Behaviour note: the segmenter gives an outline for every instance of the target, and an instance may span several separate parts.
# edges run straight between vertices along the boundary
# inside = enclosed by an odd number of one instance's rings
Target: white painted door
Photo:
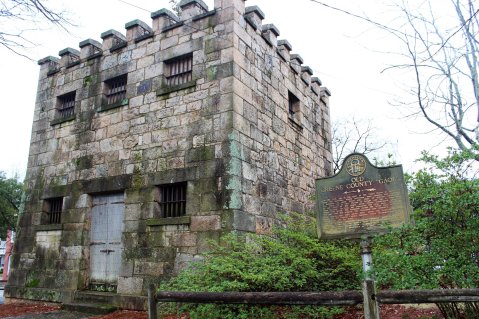
[[[121,239],[124,226],[124,198],[123,193],[119,194],[101,195],[93,197],[93,204],[91,216],[90,256],[90,285],[93,289],[98,290],[111,291],[115,290],[121,265],[122,245]]]

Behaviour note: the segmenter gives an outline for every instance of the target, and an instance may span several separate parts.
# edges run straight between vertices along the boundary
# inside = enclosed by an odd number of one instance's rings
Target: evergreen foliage
[[[374,261],[377,280],[381,287],[394,289],[475,288],[479,287],[479,182],[475,177],[477,163],[473,160],[478,156],[471,151],[451,151],[450,155],[443,159],[424,153],[422,159],[428,166],[409,177],[410,197],[414,212],[413,217],[414,223],[393,231],[375,240]],[[456,316],[447,315],[452,319]],[[477,312],[471,318],[476,318]]]
[[[14,230],[16,226],[17,219],[22,195],[23,191],[23,184],[19,182],[16,178],[11,178],[7,179],[4,172],[0,171],[0,238],[5,239],[7,234],[7,230],[10,229]]]
[[[161,287],[162,290],[189,291],[211,291],[215,292],[232,291],[312,291],[355,290],[359,289],[359,279],[356,275],[360,265],[357,246],[349,243],[339,242],[324,242],[317,239],[315,220],[307,216],[296,215],[286,221],[287,227],[275,227],[271,235],[252,235],[230,234],[223,237],[220,244],[212,243],[212,250],[202,262],[194,263],[166,285]],[[179,313],[188,312],[191,318],[211,319],[272,318],[330,318],[333,314],[341,312],[342,308],[333,308],[302,306],[286,307],[271,306],[217,305],[210,304],[202,305],[182,304],[178,309]],[[166,313],[175,312],[171,305],[164,305]]]

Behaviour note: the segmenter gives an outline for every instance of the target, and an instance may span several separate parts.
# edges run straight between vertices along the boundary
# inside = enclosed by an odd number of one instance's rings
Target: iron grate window
[[[59,105],[57,109],[58,111],[59,118],[64,119],[74,115],[75,102],[76,92],[74,91],[58,97],[59,103]]]
[[[159,186],[160,192],[160,210],[162,218],[177,217],[184,216],[186,213],[186,195],[187,185],[187,182],[178,183],[166,185]]]
[[[173,86],[183,84],[188,82],[192,80],[192,74],[193,58],[192,54],[190,54],[185,56],[173,59],[165,62],[166,69],[165,72],[166,82],[168,86]]]
[[[127,78],[127,74],[124,75],[120,76],[119,76],[106,81],[105,83],[106,85],[106,95],[107,103],[108,105],[116,103],[121,101],[126,98]]]
[[[48,215],[47,222],[49,224],[60,224],[61,222],[61,218],[63,203],[63,198],[55,198],[53,199],[49,199],[47,200],[48,206],[47,217]]]

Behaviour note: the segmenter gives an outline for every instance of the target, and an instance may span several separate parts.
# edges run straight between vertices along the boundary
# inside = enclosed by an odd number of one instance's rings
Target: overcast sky
[[[380,73],[386,66],[395,62],[396,55],[383,53],[398,50],[397,43],[367,23],[349,15],[323,6],[310,0],[285,1],[273,0],[247,0],[247,6],[256,5],[262,9],[266,17],[263,23],[273,23],[281,32],[279,39],[286,39],[292,44],[293,52],[302,55],[305,65],[310,66],[323,83],[332,93],[330,106],[333,119],[348,117],[371,119],[383,138],[393,143],[396,160],[408,171],[413,170],[413,161],[418,157],[421,150],[428,149],[438,152],[444,147],[435,147],[440,140],[436,134],[418,134],[427,132],[425,121],[405,121],[399,111],[391,103],[405,96],[403,87],[410,80],[406,74]],[[124,24],[137,18],[151,25],[150,13],[170,6],[167,0],[156,0],[130,1],[135,7],[119,0],[50,1],[52,6],[70,11],[70,18],[76,26],[69,29],[69,33],[53,28],[26,33],[37,45],[27,52],[34,62],[15,55],[0,47],[0,88],[2,95],[2,104],[0,110],[0,171],[5,171],[9,177],[18,174],[23,178],[26,168],[39,68],[35,61],[50,55],[58,57],[58,52],[67,47],[78,48],[78,43],[90,37],[101,42],[100,34],[110,28],[125,33]],[[387,23],[387,19],[392,19],[387,8],[380,5],[378,0],[336,0],[326,2],[353,13],[364,14]],[[204,0],[211,10],[214,6],[212,0]]]

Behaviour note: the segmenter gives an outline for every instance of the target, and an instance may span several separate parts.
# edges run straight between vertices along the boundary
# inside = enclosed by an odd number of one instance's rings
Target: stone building
[[[174,274],[187,263],[200,257],[208,248],[208,242],[230,231],[263,233],[269,231],[278,212],[312,210],[315,179],[329,174],[331,166],[329,109],[327,104],[330,94],[298,54],[291,54],[292,46],[287,40],[277,40],[280,32],[273,24],[263,24],[264,14],[257,6],[245,7],[245,0],[216,0],[212,11],[200,0],[181,0],[181,19],[166,9],[151,13],[152,25],[136,20],[126,23],[126,35],[114,30],[101,33],[101,42],[90,39],[80,42],[80,50],[67,48],[59,52],[60,59],[50,56],[39,61],[40,70],[26,182],[26,204],[20,219],[11,272],[6,291],[6,297],[69,302],[90,291],[111,292],[109,301],[130,309],[141,307],[149,284]]]

